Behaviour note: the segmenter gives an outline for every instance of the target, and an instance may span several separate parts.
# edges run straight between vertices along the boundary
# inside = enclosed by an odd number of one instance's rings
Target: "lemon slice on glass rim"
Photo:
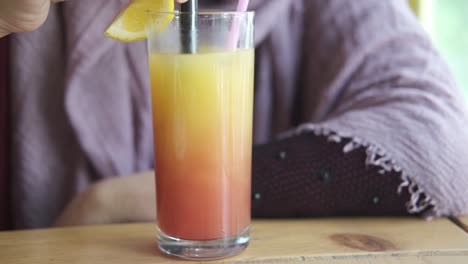
[[[115,40],[125,42],[131,42],[143,40],[147,38],[147,27],[151,22],[151,30],[158,31],[162,31],[172,20],[174,16],[169,13],[174,11],[174,0],[132,0],[114,19],[107,29],[105,31],[105,35]],[[159,16],[155,15],[155,12],[168,12],[168,14],[162,14]]]

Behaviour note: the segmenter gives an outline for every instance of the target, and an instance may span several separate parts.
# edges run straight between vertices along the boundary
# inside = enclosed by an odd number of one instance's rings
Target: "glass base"
[[[246,229],[236,236],[222,239],[214,240],[201,241],[185,240],[171,237],[165,234],[158,228],[157,233],[159,250],[168,255],[190,260],[210,260],[226,258],[239,254],[248,246],[250,239],[250,229],[248,226]]]

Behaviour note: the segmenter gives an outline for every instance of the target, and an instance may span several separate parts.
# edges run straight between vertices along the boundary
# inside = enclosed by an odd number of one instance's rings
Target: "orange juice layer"
[[[254,53],[252,49],[233,52],[209,53],[192,55],[150,53],[150,68],[154,123],[157,202],[157,219],[159,228],[167,235],[178,238],[190,240],[207,240],[218,239],[236,235],[243,231],[250,223],[250,200],[251,168]]]

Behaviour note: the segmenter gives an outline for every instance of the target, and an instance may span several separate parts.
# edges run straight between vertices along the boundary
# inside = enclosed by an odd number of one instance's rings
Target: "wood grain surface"
[[[399,218],[292,220],[274,220],[254,221],[252,228],[252,241],[248,249],[242,255],[222,261],[222,263],[357,263],[456,263],[468,264],[468,234],[449,220],[441,219],[429,222],[417,219]],[[0,232],[0,263],[37,263],[63,263],[90,264],[113,263],[173,263],[178,261],[163,256],[157,251],[155,242],[155,224],[127,224],[117,225],[6,232]]]

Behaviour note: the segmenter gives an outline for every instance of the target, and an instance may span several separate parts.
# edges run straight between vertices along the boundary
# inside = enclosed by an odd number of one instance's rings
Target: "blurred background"
[[[409,0],[409,1],[419,18],[421,22],[431,37],[437,47],[448,62],[452,70],[459,85],[463,90],[465,98],[468,102],[468,0]]]

